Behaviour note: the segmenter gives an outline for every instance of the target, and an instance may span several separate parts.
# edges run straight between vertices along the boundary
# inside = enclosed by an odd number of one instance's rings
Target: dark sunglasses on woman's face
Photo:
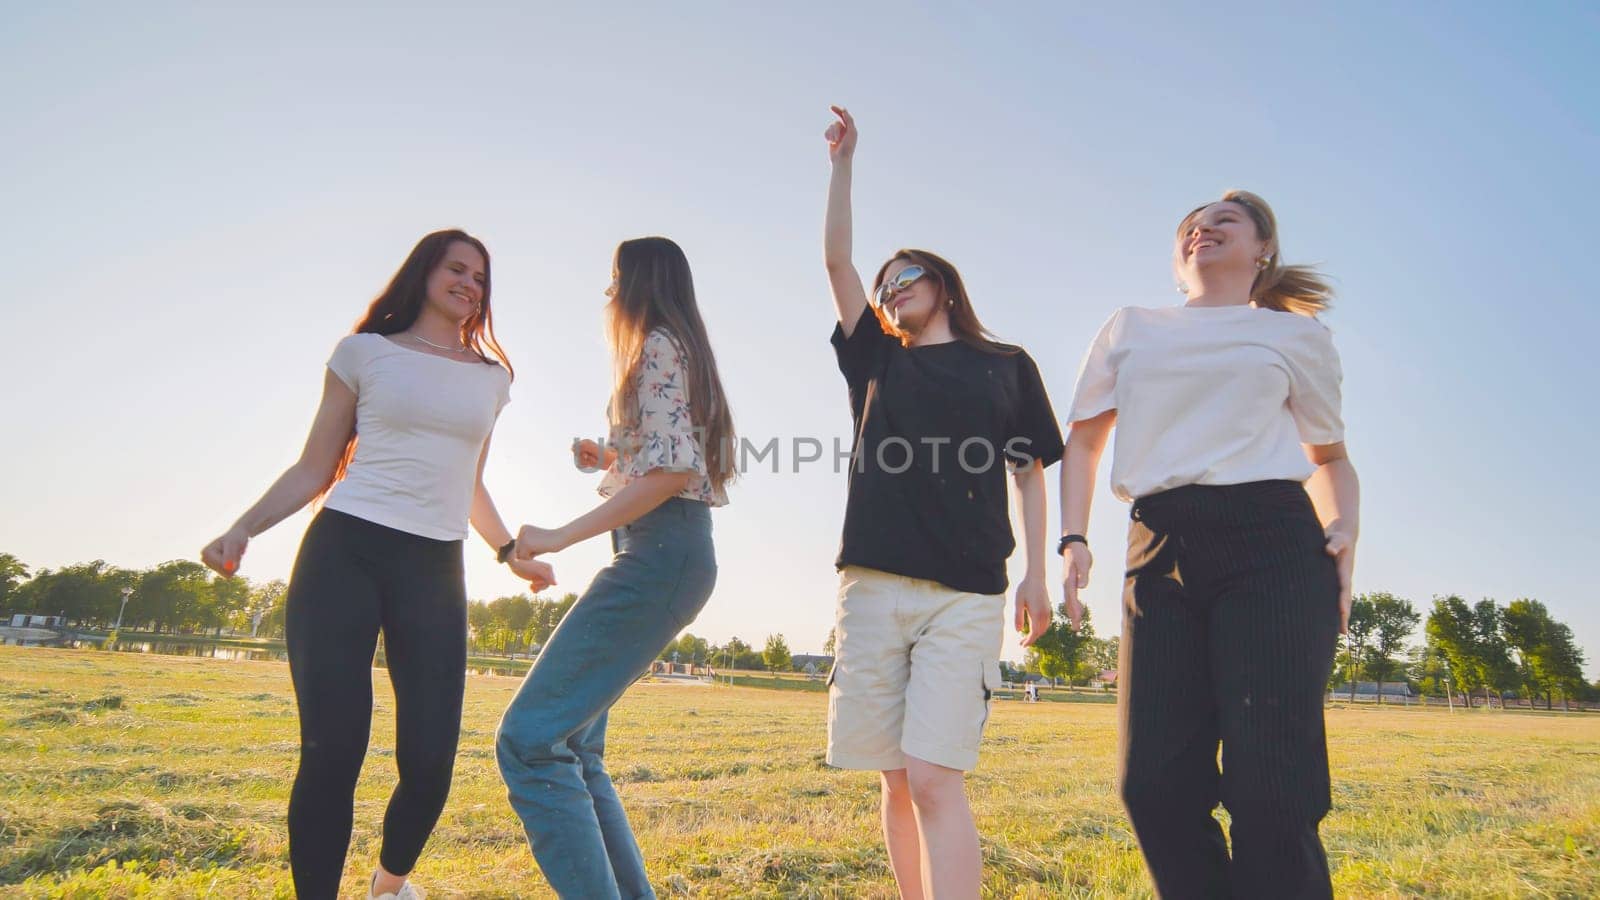
[[[889,302],[896,294],[909,288],[917,281],[925,277],[928,273],[921,265],[912,265],[903,269],[892,278],[887,280],[880,285],[874,295],[877,305],[881,306]]]

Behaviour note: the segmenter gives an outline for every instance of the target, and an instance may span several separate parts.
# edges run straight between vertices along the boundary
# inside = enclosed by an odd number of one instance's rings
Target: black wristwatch
[[[1066,534],[1061,537],[1058,543],[1057,551],[1059,555],[1064,555],[1069,544],[1076,543],[1083,543],[1087,548],[1088,542],[1085,536],[1080,534]]]
[[[497,549],[496,556],[497,562],[501,563],[505,563],[509,562],[512,553],[516,545],[516,539],[513,538]]]

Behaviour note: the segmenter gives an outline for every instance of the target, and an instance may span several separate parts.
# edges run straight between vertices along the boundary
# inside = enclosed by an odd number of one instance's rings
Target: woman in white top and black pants
[[[1348,615],[1358,503],[1358,480],[1344,452],[1339,360],[1327,329],[1315,318],[1331,292],[1310,268],[1280,265],[1275,218],[1259,196],[1237,190],[1188,214],[1178,230],[1174,265],[1189,302],[1177,308],[1122,308],[1101,328],[1084,361],[1069,416],[1071,427],[1062,473],[1066,600],[1075,618],[1092,559],[1084,538],[1099,455],[1116,425],[1112,479],[1115,495],[1133,503],[1128,546],[1119,692],[1122,703],[1122,794],[1159,894],[1164,897],[1330,897],[1331,882],[1317,826],[1331,804],[1322,699],[1338,636]],[[1232,858],[1213,810],[1220,800],[1231,815]]]
[[[337,896],[352,828],[354,793],[371,729],[373,657],[380,629],[396,701],[395,757],[399,779],[386,811],[379,865],[369,885],[369,896],[406,899],[421,896],[406,880],[443,807],[449,790],[461,720],[467,633],[463,548],[468,522],[536,591],[555,582],[548,564],[508,558],[514,543],[481,479],[492,428],[509,397],[510,367],[491,330],[489,256],[479,240],[454,229],[424,236],[351,334],[340,341],[327,364],[323,398],[301,457],[235,525],[201,552],[205,563],[224,575],[234,575],[248,541],[320,496],[326,496],[301,545],[286,595],[287,646],[300,717],[301,754],[288,811],[290,860],[297,897],[330,898]]]

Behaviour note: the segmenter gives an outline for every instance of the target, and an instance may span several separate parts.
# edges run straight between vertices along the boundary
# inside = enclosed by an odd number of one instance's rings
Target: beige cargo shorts
[[[836,614],[836,657],[829,679],[828,764],[841,768],[865,770],[904,769],[906,755],[963,772],[974,768],[992,694],[1001,684],[998,656],[1003,638],[1005,596],[961,592],[935,582],[850,565],[841,571]]]

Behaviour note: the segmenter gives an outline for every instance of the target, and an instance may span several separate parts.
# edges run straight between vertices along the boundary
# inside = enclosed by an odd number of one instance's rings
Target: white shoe
[[[407,881],[398,892],[390,892],[374,895],[369,886],[369,892],[366,900],[425,900],[426,892]]]

